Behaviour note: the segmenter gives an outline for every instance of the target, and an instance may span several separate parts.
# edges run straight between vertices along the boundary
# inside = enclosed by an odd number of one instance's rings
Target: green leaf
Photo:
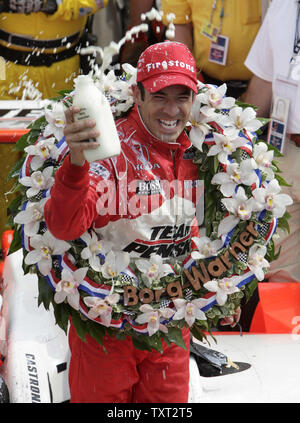
[[[290,227],[289,224],[288,219],[290,219],[291,215],[287,212],[285,212],[283,216],[280,218],[278,218],[277,225],[278,223],[278,228],[282,229],[282,230],[287,232],[289,235],[290,231]]]
[[[89,335],[95,339],[100,345],[103,345],[103,339],[106,333],[105,327],[90,320],[89,319],[86,323]]]
[[[58,96],[53,97],[49,98],[49,100],[54,101],[59,101],[61,100],[73,91],[74,90],[61,90],[57,92]]]
[[[28,147],[28,139],[30,136],[30,131],[19,138],[14,147],[14,150],[19,151],[24,151],[24,149],[27,145]]]
[[[19,173],[22,166],[24,162],[25,157],[22,157],[16,162],[10,170],[7,176],[6,181],[10,181],[9,180],[14,178],[19,177]]]
[[[125,340],[126,338],[126,333],[122,331],[117,330],[115,333],[115,338],[119,340]]]
[[[177,345],[185,350],[186,350],[186,348],[182,335],[182,331],[179,329],[175,327],[168,327],[168,332],[166,333],[166,337],[167,337],[169,341]]]
[[[256,110],[259,108],[256,106],[239,100],[236,100],[235,105],[244,108],[242,109],[249,107],[254,108],[252,109]]]
[[[13,253],[17,251],[21,248],[21,230],[19,229],[14,229],[13,235],[13,239],[10,245],[8,255]]]
[[[267,245],[267,249],[266,260],[270,262],[274,261],[275,260],[279,257],[281,250],[281,246],[279,249],[277,253],[275,253],[275,245],[273,239],[271,239]]]
[[[13,199],[8,206],[8,209],[11,214],[15,216],[19,210],[19,206],[20,207],[23,200],[23,196],[21,195],[19,195]]]
[[[146,350],[150,352],[152,351],[152,349],[146,341],[147,341],[147,338],[138,337],[132,336],[132,342],[134,347],[139,350]]]
[[[150,336],[147,337],[147,341],[149,341],[149,346],[150,346],[157,351],[161,353],[163,353],[162,341],[160,333],[155,333],[154,335]]]
[[[258,283],[257,279],[255,278],[250,282],[245,285],[245,293],[246,303],[248,302],[250,298],[253,294],[253,293],[257,287]]]
[[[263,126],[267,125],[270,121],[270,118],[258,117],[255,118],[260,121],[263,125]]]
[[[70,306],[64,303],[58,304],[56,304],[53,300],[53,305],[55,318],[56,322],[65,333],[67,334],[68,329],[69,317],[70,313],[69,308],[70,310]]]
[[[169,339],[167,338],[166,334],[162,332],[161,335],[162,338],[166,344],[170,347],[171,347],[171,343]]]
[[[284,178],[277,174],[275,174],[275,179],[277,179],[277,180],[279,184],[279,185],[284,186],[290,187],[291,185],[286,182]]]
[[[273,151],[274,153],[274,157],[282,157],[284,156],[277,148],[272,145],[268,143],[264,140],[258,140],[261,141],[265,142],[265,143],[268,147],[268,149]]]
[[[24,151],[25,147],[26,147],[32,144],[36,141],[42,130],[42,127],[45,126],[46,122],[45,116],[42,116],[31,123],[28,127],[30,130],[29,132],[25,134],[21,137],[19,139],[15,145],[15,150],[20,151]]]
[[[72,323],[77,333],[77,334],[82,341],[86,342],[85,336],[87,332],[87,328],[86,321],[83,321],[78,312],[72,309],[71,311]]]
[[[206,340],[206,335],[203,330],[202,330],[198,327],[194,325],[190,328],[190,331],[194,337],[200,341],[203,341],[204,337]]]
[[[39,293],[38,300],[38,304],[39,306],[42,302],[43,303],[46,310],[49,310],[50,303],[53,301],[53,292],[43,276],[38,276],[38,287]]]

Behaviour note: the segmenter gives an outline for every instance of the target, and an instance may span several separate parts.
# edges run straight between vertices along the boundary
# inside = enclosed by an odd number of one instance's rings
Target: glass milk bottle
[[[73,105],[80,107],[80,112],[73,115],[76,122],[83,119],[94,119],[96,122],[96,127],[101,134],[95,139],[99,145],[96,149],[88,150],[83,151],[86,160],[90,162],[112,157],[120,154],[120,143],[110,106],[108,100],[96,86],[90,76],[86,75],[80,75],[75,80],[75,91],[73,99]]]

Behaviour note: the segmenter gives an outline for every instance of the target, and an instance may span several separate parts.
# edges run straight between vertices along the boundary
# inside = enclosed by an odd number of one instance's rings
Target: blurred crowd
[[[72,88],[73,79],[80,72],[87,73],[87,57],[78,54],[80,48],[92,44],[104,47],[112,41],[119,41],[127,30],[142,23],[141,16],[153,8],[163,12],[163,21],[148,20],[148,33],[141,32],[126,43],[116,60],[135,64],[139,55],[148,45],[166,40],[167,18],[170,13],[174,15],[172,21],[175,25],[175,40],[184,42],[192,50],[199,69],[199,73],[204,81],[218,85],[225,81],[228,87],[227,95],[239,96],[246,88],[253,73],[243,64],[259,29],[270,0],[246,0],[242,2],[235,0],[161,0],[65,0],[58,2],[54,0],[0,0],[0,55],[6,60],[6,79],[0,81],[0,99],[24,98],[33,86],[41,98],[48,98],[55,95],[59,90]]]

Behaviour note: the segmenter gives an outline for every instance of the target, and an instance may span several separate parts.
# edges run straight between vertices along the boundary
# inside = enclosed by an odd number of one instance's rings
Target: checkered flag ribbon
[[[246,264],[247,262],[247,254],[245,253],[238,253],[238,257],[239,261],[240,261]]]
[[[241,155],[242,160],[245,160],[249,158],[249,154],[245,151],[242,151],[242,157]]]
[[[190,301],[192,297],[192,295],[193,293],[191,289],[187,288],[185,292],[185,299],[188,301]]]
[[[171,301],[169,300],[162,300],[160,303],[160,308],[166,308],[170,305]]]
[[[261,226],[260,224],[259,230],[259,234],[263,237],[265,237],[267,234],[269,230],[269,223],[264,222]]]
[[[135,312],[127,310],[123,310],[122,312],[124,315],[133,316],[136,314]]]
[[[134,278],[131,277],[126,274],[122,274],[122,277],[121,282],[123,283],[127,283],[134,284],[135,280],[134,282]]]

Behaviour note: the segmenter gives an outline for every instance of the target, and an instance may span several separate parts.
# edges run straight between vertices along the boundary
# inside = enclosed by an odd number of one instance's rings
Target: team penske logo
[[[178,226],[168,225],[151,227],[150,240],[136,240],[128,244],[122,251],[138,254],[142,258],[150,258],[151,254],[157,254],[164,258],[172,256],[177,257],[188,253],[190,249],[191,226],[183,224]]]

